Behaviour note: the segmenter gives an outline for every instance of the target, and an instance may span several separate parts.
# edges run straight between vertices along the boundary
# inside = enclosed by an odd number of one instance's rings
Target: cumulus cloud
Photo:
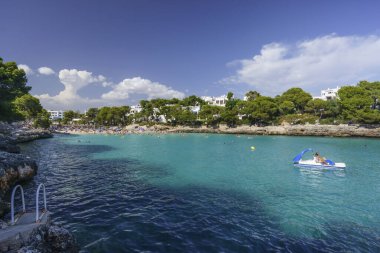
[[[225,79],[224,82],[243,83],[249,84],[259,91],[271,95],[280,93],[291,87],[297,86],[308,90],[312,89],[319,90],[320,88],[333,87],[338,85],[353,84],[361,80],[376,80],[380,79],[380,57],[380,36],[338,36],[333,34],[299,42],[292,45],[288,45],[281,43],[272,43],[263,46],[259,54],[250,59],[244,59],[233,62],[238,64],[238,68],[235,75]]]
[[[72,93],[76,93],[76,91],[92,83],[104,82],[106,79],[105,77],[101,75],[95,76],[90,72],[83,70],[72,69],[68,70],[69,69],[64,69],[59,72],[58,78],[59,77],[61,83],[64,84],[65,88],[66,91]]]
[[[23,69],[25,71],[26,75],[30,75],[33,74],[33,70],[27,65],[23,64],[18,64],[20,65],[17,65],[19,69]]]
[[[43,75],[51,75],[55,74],[54,70],[48,67],[40,67],[39,69],[38,67],[38,72]]]
[[[165,85],[155,82],[150,81],[150,80],[139,77],[135,77],[130,79],[125,79],[121,82],[113,87],[111,91],[102,95],[102,99],[116,100],[120,100],[127,99],[132,94],[141,94],[146,95],[148,99],[159,98],[182,98],[186,95],[184,93],[177,91]]]
[[[41,101],[45,107],[50,108],[57,108],[66,109],[81,108],[85,105],[86,107],[98,105],[102,103],[101,99],[85,98],[78,95],[78,91],[83,88],[91,84],[98,83],[102,83],[106,82],[106,78],[104,76],[100,75],[97,76],[85,70],[70,69],[64,69],[60,71],[58,75],[60,82],[64,85],[64,89],[59,94],[55,96],[51,96],[48,94],[44,94],[37,96]]]
[[[115,85],[107,80],[107,78],[101,75],[93,75],[92,73],[85,70],[70,69],[64,69],[58,72],[59,81],[64,85],[64,89],[54,97],[48,94],[37,95],[44,107],[51,109],[85,109],[91,107],[97,107],[106,105],[111,106],[126,104],[126,99],[135,94],[142,95],[149,99],[156,98],[184,98],[184,93],[177,91],[165,85],[138,77],[129,79],[125,79],[121,82]],[[83,88],[93,84],[101,84],[104,90],[107,87],[111,90],[103,94],[98,98],[81,97],[78,93],[78,91]]]

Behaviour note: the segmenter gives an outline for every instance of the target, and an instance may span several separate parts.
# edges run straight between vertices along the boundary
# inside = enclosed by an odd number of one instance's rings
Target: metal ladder
[[[36,203],[35,205],[36,209],[35,222],[38,223],[47,211],[46,192],[44,183],[40,183],[37,189],[36,194]],[[23,187],[20,185],[16,185],[18,186],[15,186],[12,192],[11,199],[11,225],[15,225],[14,205],[14,197],[17,190],[18,189],[20,189],[21,193],[22,203],[23,209],[22,214],[25,214],[26,212],[25,204]],[[44,209],[41,215],[39,215],[39,201],[40,189],[43,188]]]

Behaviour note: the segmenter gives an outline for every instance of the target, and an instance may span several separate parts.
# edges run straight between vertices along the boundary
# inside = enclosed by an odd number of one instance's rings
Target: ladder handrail
[[[26,210],[25,205],[24,194],[23,187],[20,185],[18,185],[14,187],[12,192],[11,199],[11,224],[13,225],[15,223],[14,218],[14,199],[15,193],[18,188],[20,188],[21,192],[22,200],[23,212],[27,211]]]
[[[41,188],[42,186],[43,188],[44,205],[44,210],[47,211],[46,199],[46,195],[45,186],[42,182],[38,187],[36,193],[36,223],[40,220],[39,213],[39,192]]]

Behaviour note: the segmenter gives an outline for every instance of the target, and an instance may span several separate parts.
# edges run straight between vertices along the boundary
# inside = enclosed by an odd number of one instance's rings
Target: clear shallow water
[[[226,252],[271,251],[317,251],[334,252],[339,251],[380,252],[380,141],[375,139],[221,135],[188,134],[155,136],[143,135],[113,136],[92,135],[60,136],[23,145],[23,151],[39,161],[39,173],[33,182],[26,185],[26,195],[31,196],[38,182],[46,183],[48,195],[48,206],[53,213],[54,220],[74,232],[81,246],[91,252],[149,251]],[[346,162],[347,170],[319,171],[294,168],[290,160],[306,147],[311,147],[336,162]],[[29,199],[29,205],[33,207],[33,199]],[[251,151],[250,146],[255,146],[257,150]]]

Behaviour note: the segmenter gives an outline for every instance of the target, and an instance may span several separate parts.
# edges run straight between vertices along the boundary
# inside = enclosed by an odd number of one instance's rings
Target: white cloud
[[[89,72],[84,70],[70,69],[64,69],[59,72],[58,76],[60,81],[64,86],[64,90],[62,90],[59,94],[55,96],[51,96],[48,94],[44,94],[37,96],[41,101],[45,108],[60,109],[67,109],[84,108],[92,106],[96,106],[105,102],[99,99],[87,98],[82,97],[78,95],[78,90],[87,86],[94,83],[102,83],[106,82],[106,78],[102,75],[96,76]]]
[[[184,93],[174,90],[171,88],[162,84],[138,77],[130,79],[125,79],[118,84],[114,85],[110,82],[102,75],[95,76],[90,72],[84,70],[70,69],[62,69],[58,75],[59,81],[64,85],[64,89],[56,96],[52,96],[48,94],[37,95],[44,107],[50,109],[85,109],[91,107],[97,107],[106,105],[111,106],[126,104],[126,99],[135,94],[144,95],[149,99],[156,98],[184,98]],[[101,84],[100,88],[111,87],[110,91],[102,95],[101,98],[93,98],[83,97],[78,94],[79,90],[91,84]]]
[[[105,77],[101,75],[97,76],[92,75],[92,72],[90,72],[83,70],[72,69],[68,70],[69,69],[64,69],[59,72],[58,78],[59,77],[61,83],[64,84],[66,92],[70,92],[75,93],[80,89],[92,83],[97,83],[107,81]]]
[[[162,84],[138,77],[135,77],[130,79],[125,79],[121,82],[113,87],[111,91],[102,95],[102,99],[115,100],[120,100],[127,99],[132,94],[140,94],[147,95],[148,99],[157,98],[184,98],[185,94]]]
[[[51,75],[55,74],[54,70],[48,67],[40,67],[39,69],[38,67],[38,72],[43,75]]]
[[[23,64],[19,64],[18,67],[19,69],[23,69],[25,71],[26,75],[29,75],[33,74],[33,70],[27,65]]]
[[[224,82],[236,82],[249,84],[259,91],[271,95],[280,93],[291,87],[297,86],[309,90],[319,90],[320,88],[333,87],[338,85],[353,84],[361,80],[380,80],[380,36],[346,36],[328,35],[310,40],[302,41],[292,45],[287,45],[280,43],[272,43],[263,46],[259,54],[250,59],[238,60],[239,67],[235,75],[224,79]]]

